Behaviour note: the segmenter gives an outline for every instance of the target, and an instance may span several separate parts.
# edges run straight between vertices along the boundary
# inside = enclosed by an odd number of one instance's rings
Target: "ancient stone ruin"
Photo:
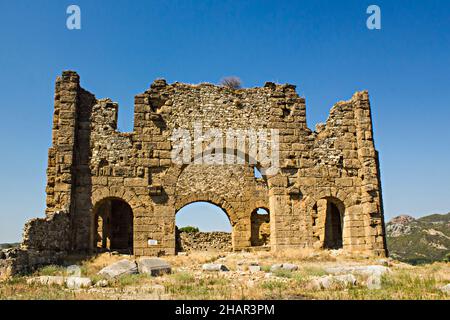
[[[339,102],[332,108],[326,124],[317,125],[314,132],[307,127],[305,100],[296,93],[295,86],[270,83],[258,88],[236,89],[204,83],[197,85],[178,83],[168,84],[163,80],[154,80],[149,89],[135,97],[133,133],[117,132],[118,105],[108,99],[99,99],[81,87],[78,73],[66,70],[56,81],[52,137],[52,145],[48,153],[46,218],[33,220],[27,223],[20,249],[6,253],[0,263],[1,273],[14,273],[42,264],[53,263],[68,253],[93,253],[105,250],[115,250],[140,256],[171,255],[176,253],[175,216],[182,207],[197,201],[207,201],[225,210],[232,226],[232,245],[234,250],[244,250],[259,246],[266,246],[273,250],[309,248],[330,248],[381,256],[386,254],[382,200],[378,156],[374,143],[368,92],[356,92],[350,100]],[[190,142],[182,139],[174,142],[174,131],[181,129],[195,137],[195,125],[200,121],[204,129],[225,130],[235,129],[267,130],[271,134],[257,138],[259,143],[276,142],[278,172],[266,174],[269,164],[251,154],[242,153],[237,146],[234,155],[240,160],[234,164],[198,163],[195,153],[190,163],[174,161],[174,144],[181,141],[188,148]],[[268,216],[256,216],[259,208],[267,210]],[[262,172],[262,178],[254,177],[255,168]],[[202,135],[200,145],[208,144],[207,137]],[[252,143],[247,136],[244,143]]]

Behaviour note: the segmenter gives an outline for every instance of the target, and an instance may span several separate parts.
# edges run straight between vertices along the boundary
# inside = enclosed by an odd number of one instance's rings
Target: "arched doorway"
[[[95,221],[94,230],[94,247],[99,251],[118,251],[127,254],[133,254],[133,213],[131,207],[124,200],[116,198],[108,198],[99,202],[94,209],[94,217]]]
[[[210,202],[202,201],[195,201],[184,206],[176,212],[176,252],[187,251],[232,251],[233,247],[232,241],[233,233],[233,229],[226,211],[217,205]]]
[[[270,244],[270,218],[269,211],[265,208],[257,208],[252,212],[251,217],[251,246],[266,246]]]
[[[325,227],[324,248],[329,249],[339,249],[343,247],[343,233],[344,213],[345,209],[343,203],[337,199],[331,198],[327,198],[326,201]]]

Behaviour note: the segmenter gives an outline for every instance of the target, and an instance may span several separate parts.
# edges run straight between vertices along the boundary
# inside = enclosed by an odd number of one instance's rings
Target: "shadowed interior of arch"
[[[339,249],[343,247],[343,214],[342,210],[338,204],[333,201],[328,200],[327,203],[325,222],[325,236],[324,247],[328,249]]]
[[[97,204],[94,210],[95,219],[94,236],[94,246],[100,251],[117,251],[128,254],[133,254],[133,213],[131,207],[123,200],[115,198],[107,198]]]

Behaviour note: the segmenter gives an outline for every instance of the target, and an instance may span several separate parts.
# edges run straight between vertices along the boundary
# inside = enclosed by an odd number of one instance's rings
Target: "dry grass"
[[[382,289],[370,290],[361,284],[363,279],[358,278],[360,284],[354,287],[325,290],[315,290],[310,288],[309,283],[312,278],[325,275],[325,268],[329,266],[358,264],[365,265],[378,263],[377,261],[366,257],[353,257],[326,251],[319,253],[305,250],[303,251],[287,251],[276,253],[262,252],[248,253],[244,252],[226,254],[194,252],[186,256],[174,256],[164,258],[173,265],[173,273],[155,278],[143,275],[125,276],[111,282],[107,288],[93,288],[74,291],[56,286],[34,285],[26,284],[26,277],[18,277],[0,283],[0,299],[179,299],[349,299],[450,299],[438,288],[450,282],[450,263],[437,263],[430,265],[412,266],[395,262],[391,267],[392,272],[382,278]],[[102,268],[112,263],[125,258],[132,259],[132,257],[103,254],[92,258],[72,257],[67,261],[67,265],[76,263],[80,266],[83,276],[88,276],[96,282],[101,278],[95,274]],[[201,271],[202,263],[216,262],[225,264],[231,272],[209,273]],[[299,270],[293,272],[285,271],[269,272],[272,264],[285,262],[293,263],[299,265]],[[56,266],[48,266],[37,271],[32,275],[63,275],[66,269]],[[247,266],[253,262],[259,263],[264,271],[254,274],[247,272]]]

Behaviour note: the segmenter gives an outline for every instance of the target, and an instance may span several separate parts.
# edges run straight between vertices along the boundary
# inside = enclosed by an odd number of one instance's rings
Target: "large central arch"
[[[94,240],[93,246],[98,251],[118,251],[122,253],[133,254],[133,244],[134,220],[132,208],[127,202],[119,198],[109,197],[101,200],[94,206],[93,213],[93,217],[94,221],[93,226],[94,231],[93,242]]]

